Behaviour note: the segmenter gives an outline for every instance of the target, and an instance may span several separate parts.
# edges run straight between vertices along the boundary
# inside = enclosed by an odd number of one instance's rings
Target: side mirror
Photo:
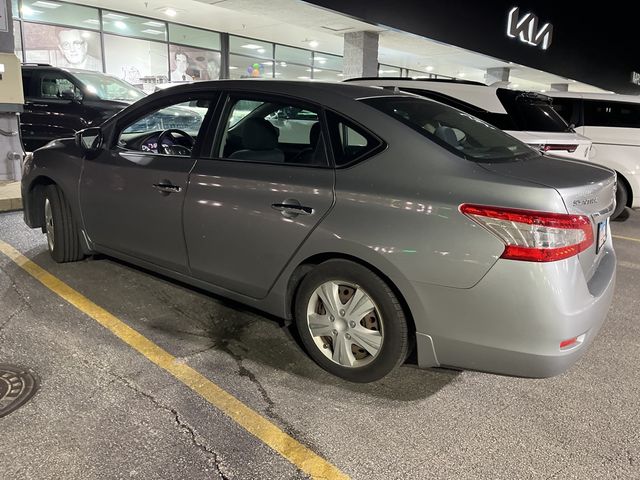
[[[63,90],[59,93],[59,97],[65,100],[69,100],[73,102],[81,103],[83,99],[81,92],[72,90],[68,89],[70,90]]]
[[[98,127],[92,127],[78,131],[75,135],[75,141],[77,145],[85,155],[97,153],[101,148],[103,141],[103,137],[101,129]]]

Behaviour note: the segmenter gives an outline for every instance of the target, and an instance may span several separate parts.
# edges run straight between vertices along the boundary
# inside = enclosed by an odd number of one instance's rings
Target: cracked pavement
[[[640,479],[640,379],[637,374],[637,360],[640,356],[640,244],[614,240],[620,263],[614,304],[601,333],[582,360],[563,376],[542,380],[519,379],[472,372],[421,370],[408,364],[377,384],[348,384],[323,372],[304,354],[293,335],[277,319],[105,257],[58,266],[46,254],[45,236],[24,226],[19,213],[0,215],[0,237],[68,284],[201,373],[349,475],[358,479],[433,478],[516,479]],[[4,257],[0,255],[0,362],[32,366],[43,382],[32,401],[0,420],[0,457],[4,478],[39,479],[201,478],[214,479],[294,479],[306,476],[178,381],[145,359],[89,318],[51,293]],[[614,234],[640,238],[640,212],[612,224]]]

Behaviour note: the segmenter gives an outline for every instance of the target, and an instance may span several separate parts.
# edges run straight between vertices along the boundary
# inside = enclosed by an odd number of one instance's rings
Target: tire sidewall
[[[619,178],[616,191],[616,208],[612,216],[613,219],[617,218],[625,209],[628,198],[628,194],[626,188],[620,180]]]
[[[47,243],[47,245],[51,256],[56,262],[60,262],[64,261],[64,232],[61,230],[66,227],[63,217],[62,207],[60,199],[60,193],[58,188],[52,184],[46,188],[45,195],[45,199],[48,199],[50,204],[54,228],[54,234],[53,238],[54,242],[54,247],[52,250]]]
[[[327,371],[350,381],[359,382],[371,382],[383,377],[404,361],[408,347],[407,324],[402,310],[393,293],[382,279],[365,267],[349,261],[331,260],[319,265],[305,276],[297,292],[295,307],[295,321],[301,340],[312,359]],[[328,358],[319,350],[309,330],[307,320],[307,307],[313,292],[323,283],[329,281],[343,282],[357,285],[365,290],[379,310],[382,317],[383,343],[380,351],[375,359],[365,366],[352,368],[340,366]]]

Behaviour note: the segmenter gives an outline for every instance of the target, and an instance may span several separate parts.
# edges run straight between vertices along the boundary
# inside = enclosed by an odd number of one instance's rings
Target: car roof
[[[620,102],[640,103],[640,96],[628,95],[609,93],[593,93],[571,92],[547,92],[547,95],[556,98],[577,98],[593,100],[600,100]]]
[[[210,88],[219,89],[258,91],[277,94],[289,93],[291,91],[312,91],[318,93],[326,93],[349,98],[355,100],[374,97],[404,96],[409,98],[413,95],[402,92],[392,92],[383,88],[343,83],[314,81],[303,81],[268,79],[241,79],[237,80],[212,80],[196,82],[174,86],[169,89],[164,89],[163,92],[175,93],[181,90],[204,89]]]
[[[349,84],[395,87],[416,90],[421,90],[441,93],[460,100],[493,113],[507,114],[506,110],[497,95],[497,90],[502,87],[496,85],[490,86],[475,82],[418,80],[401,78],[390,78],[375,78],[357,79],[349,80]]]

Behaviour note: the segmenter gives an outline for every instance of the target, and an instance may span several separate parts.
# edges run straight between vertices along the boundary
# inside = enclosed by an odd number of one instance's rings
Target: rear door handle
[[[282,203],[276,203],[272,204],[272,208],[276,210],[281,212],[284,216],[288,217],[300,215],[310,215],[314,213],[314,209],[310,207],[300,205],[300,203],[294,200],[286,200]]]
[[[165,180],[157,184],[153,184],[153,187],[159,191],[164,194],[177,193],[181,192],[182,188],[178,186],[171,184],[169,181]]]

